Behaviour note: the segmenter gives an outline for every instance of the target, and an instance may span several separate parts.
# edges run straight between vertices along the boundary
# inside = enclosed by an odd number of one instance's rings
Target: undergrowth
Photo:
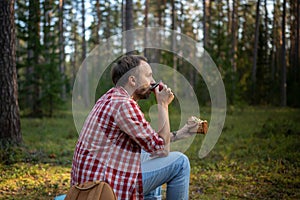
[[[205,158],[199,159],[198,153],[205,137],[201,135],[195,137],[191,145],[185,153],[191,160],[190,199],[300,199],[300,120],[300,110],[288,108],[252,107],[246,107],[240,108],[230,107],[227,112],[226,121],[221,136],[211,152]],[[59,194],[66,193],[69,187],[71,165],[73,152],[78,135],[75,129],[71,113],[68,111],[64,111],[52,118],[35,119],[31,118],[21,118],[24,145],[14,148],[7,147],[1,154],[6,153],[7,160],[2,160],[0,166],[0,199],[52,199]],[[202,118],[210,120],[210,109],[203,108],[201,114]],[[173,127],[178,126],[173,123]]]

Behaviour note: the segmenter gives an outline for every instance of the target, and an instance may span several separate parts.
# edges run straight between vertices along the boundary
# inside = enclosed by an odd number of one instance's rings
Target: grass
[[[289,108],[251,107],[229,107],[224,128],[218,142],[208,156],[202,159],[198,158],[198,153],[204,136],[196,136],[190,148],[185,152],[190,159],[191,167],[190,199],[296,199],[300,199],[300,110]],[[8,162],[0,164],[0,199],[51,199],[58,194],[65,193],[69,187],[71,162],[74,148],[78,135],[73,124],[72,116],[70,111],[61,111],[52,118],[45,118],[39,119],[21,118],[24,145],[18,149],[10,150],[11,155]],[[209,119],[209,109],[203,109],[203,117]]]

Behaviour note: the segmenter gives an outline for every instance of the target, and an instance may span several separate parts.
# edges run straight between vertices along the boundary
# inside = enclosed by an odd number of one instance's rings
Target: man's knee
[[[184,154],[180,152],[172,152],[171,153],[175,155],[173,156],[176,156],[179,160],[181,164],[182,169],[184,169],[188,171],[189,173],[190,171],[190,165],[189,158]]]

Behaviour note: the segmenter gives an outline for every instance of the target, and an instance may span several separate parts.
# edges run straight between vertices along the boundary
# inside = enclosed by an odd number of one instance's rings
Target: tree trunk
[[[287,90],[286,75],[286,49],[285,47],[286,43],[285,32],[286,10],[286,0],[283,1],[283,6],[282,23],[282,52],[281,57],[282,55],[281,64],[281,106],[285,107],[287,104],[287,95],[286,88]]]
[[[265,37],[268,45],[269,39],[269,33],[268,18],[268,11],[267,4],[267,0],[265,0],[264,3],[264,9],[265,13],[264,24],[266,31],[265,29],[266,33],[266,36]],[[268,46],[266,45],[264,49],[265,49],[266,53],[266,55],[269,55],[269,51],[270,53]],[[267,61],[268,63],[269,65],[269,57]]]
[[[173,32],[172,39],[172,43],[173,59],[173,68],[175,72],[177,71],[177,54],[176,56],[177,48],[177,43],[176,36],[175,32]],[[176,31],[177,27],[176,26],[176,13],[175,4],[175,0],[171,0],[172,12],[171,11],[172,21],[172,30]],[[175,92],[177,88],[176,79],[176,72],[175,74],[174,72],[173,81],[173,89]]]
[[[206,23],[207,25],[206,20],[206,12],[207,14],[206,9],[206,0],[203,0],[202,4],[203,2],[203,47],[206,48],[207,46],[207,30]]]
[[[20,144],[22,141],[22,137],[20,127],[20,120],[18,102],[17,80],[16,65],[15,33],[14,10],[14,0],[9,1],[0,1],[0,63],[0,83],[1,87],[0,94],[0,139],[2,144],[4,143],[11,142],[15,144]]]
[[[105,36],[107,39],[110,38],[111,34],[111,18],[110,20],[111,14],[111,4],[109,0],[105,3],[108,5],[107,11],[106,24],[107,28],[105,32]],[[110,49],[110,45],[112,44],[107,43],[107,48],[108,52]]]
[[[127,31],[133,29],[133,0],[126,0],[125,13],[125,30]],[[134,44],[133,35],[131,34],[126,34],[126,42],[125,40],[126,48],[126,52],[130,54],[131,52],[134,48]]]
[[[97,17],[96,32],[96,44],[99,44],[100,40],[100,33],[99,35],[101,20],[101,15],[100,4],[100,0],[96,0],[96,11]]]
[[[85,59],[86,55],[86,47],[85,32],[86,34],[85,25],[85,0],[82,0],[81,3],[81,9],[82,25],[81,23],[82,29],[82,57],[81,61],[83,61]]]
[[[232,44],[231,49],[231,63],[233,71],[233,73],[235,73],[237,69],[236,68],[236,61],[237,57],[236,53],[237,49],[236,29],[237,25],[236,10],[236,4],[235,0],[232,0],[232,9],[231,28],[231,34],[232,38],[231,40]]]
[[[272,44],[271,61],[271,79],[272,83],[275,83],[275,77],[277,66],[276,68],[277,63],[276,61],[277,57],[277,53],[278,49],[277,50],[278,43],[277,38],[278,40],[277,31],[277,22],[276,24],[277,14],[276,3],[275,0],[273,5],[274,7],[273,17],[272,32]]]
[[[126,31],[125,30],[125,9],[124,4],[125,0],[122,0],[121,5],[121,24],[122,32]],[[123,50],[125,46],[125,41],[124,37],[122,37],[121,46],[121,53],[123,53]]]
[[[208,47],[209,41],[210,37],[209,39],[210,28],[211,22],[210,22],[212,2],[211,0],[203,0],[202,5],[203,3],[203,45],[206,50]],[[208,4],[208,8],[207,6]]]
[[[158,11],[158,26],[160,27],[164,27],[164,20],[162,19],[165,19],[165,14],[166,0],[159,0],[157,1]],[[152,62],[153,61],[157,63],[160,63],[161,59],[161,54],[160,50],[155,50],[153,56],[154,54],[154,58],[152,58]],[[161,36],[159,33],[157,36],[159,42],[161,42]]]
[[[300,0],[297,0],[296,11],[296,40],[295,47],[296,51],[295,54],[296,58],[295,59],[295,69],[296,67],[295,72],[296,70],[295,75],[297,77],[297,81],[299,84],[299,82],[298,78],[300,74],[299,73],[300,69],[299,71],[300,66],[298,65],[300,65],[299,60],[300,55],[299,52],[299,45],[300,39],[299,35],[300,29]]]
[[[299,45],[300,39],[299,35],[300,29],[300,0],[297,0],[296,9],[296,41],[295,46],[296,50],[295,55],[296,56],[295,61],[295,75],[296,85],[299,86],[300,82],[298,78],[300,75],[299,73],[300,69],[298,68],[300,68],[299,64],[300,66],[299,60],[300,56]],[[300,87],[298,87],[297,89],[298,91],[298,95],[300,92]],[[299,107],[299,102],[300,101],[297,101],[298,103],[297,103]]]
[[[78,47],[78,38],[77,40],[78,33],[77,35],[78,23],[76,17],[76,12],[72,17],[72,25],[71,29],[72,41],[72,55],[71,59],[72,73],[72,80],[71,85],[73,85],[75,81],[76,77],[77,70],[76,67],[78,65],[77,60],[78,62],[78,54],[79,56],[77,45]],[[78,10],[79,10],[79,4],[77,1],[75,4],[75,9]]]
[[[257,54],[258,48],[259,30],[259,25],[260,11],[259,13],[260,5],[260,0],[257,1],[256,12],[255,30],[254,48],[253,51],[253,57],[252,74],[252,93],[252,97],[255,97],[256,89],[256,81],[257,63]],[[251,100],[255,101],[255,98]]]
[[[297,0],[290,5],[290,18],[291,18],[290,22],[291,22],[290,26],[291,32],[290,41],[291,45],[290,50],[290,65],[292,73],[291,79],[292,78],[293,85],[296,85],[296,87],[298,87],[297,85],[298,81],[299,77],[298,75],[299,59],[299,3],[300,1],[298,0]]]
[[[82,84],[84,88],[83,91],[84,104],[87,108],[88,106],[90,101],[89,94],[89,87],[88,74],[87,67],[88,67],[84,61],[84,60],[86,57],[86,47],[85,32],[86,34],[85,25],[85,0],[82,0],[81,3],[81,8],[82,22],[81,27],[82,25],[82,54],[81,58],[82,66],[81,65],[82,69],[83,79],[83,84]]]
[[[235,96],[236,90],[236,79],[237,63],[236,65],[237,59],[237,20],[236,13],[237,15],[236,8],[237,8],[235,0],[232,0],[232,4],[231,23],[231,55],[230,60],[232,67],[231,80],[232,94],[230,99],[232,104],[234,103]]]
[[[126,0],[122,0],[121,7],[121,18],[122,32],[126,31],[125,30],[125,9],[124,2],[126,2]]]
[[[66,69],[65,68],[65,59],[64,42],[64,25],[63,20],[64,0],[59,0],[59,70],[62,76],[62,81],[63,81],[62,85],[61,98],[64,100],[66,100],[66,89],[65,78],[66,80],[65,73]]]
[[[208,7],[208,12],[206,14],[206,19],[207,25],[206,29],[207,27],[206,33],[207,31],[206,38],[206,42],[207,40],[206,44],[207,46],[205,47],[210,48],[210,40],[211,34],[210,36],[211,31],[211,27],[212,21],[211,23],[212,15],[212,0],[209,0]]]
[[[227,26],[228,35],[232,34],[231,33],[231,29],[232,25],[231,27],[231,22],[230,7],[230,1],[228,0],[226,0],[227,8],[227,17],[228,21]]]
[[[144,18],[145,28],[149,27],[148,26],[148,20],[149,4],[149,0],[145,0],[145,5]],[[145,30],[144,33],[144,56],[147,57],[148,57],[147,53],[147,49],[146,48],[148,44],[147,43],[147,30]]]

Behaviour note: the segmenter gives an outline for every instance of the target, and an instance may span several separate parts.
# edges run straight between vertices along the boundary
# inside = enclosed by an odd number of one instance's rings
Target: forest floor
[[[230,106],[228,110],[223,131],[217,143],[211,152],[204,158],[200,159],[197,155],[204,137],[200,135],[195,137],[191,146],[185,153],[190,158],[191,166],[190,189],[190,199],[219,199],[300,199],[300,109],[265,107],[236,107]],[[43,118],[39,119],[25,118],[21,119],[24,144],[21,148],[13,149],[8,148],[0,153],[9,157],[8,161],[0,163],[0,199],[53,199],[55,196],[66,192],[69,186],[71,165],[74,148],[78,135],[74,126],[72,115],[70,111],[61,111],[56,113],[54,118]],[[209,117],[209,110],[202,109],[204,118]]]

